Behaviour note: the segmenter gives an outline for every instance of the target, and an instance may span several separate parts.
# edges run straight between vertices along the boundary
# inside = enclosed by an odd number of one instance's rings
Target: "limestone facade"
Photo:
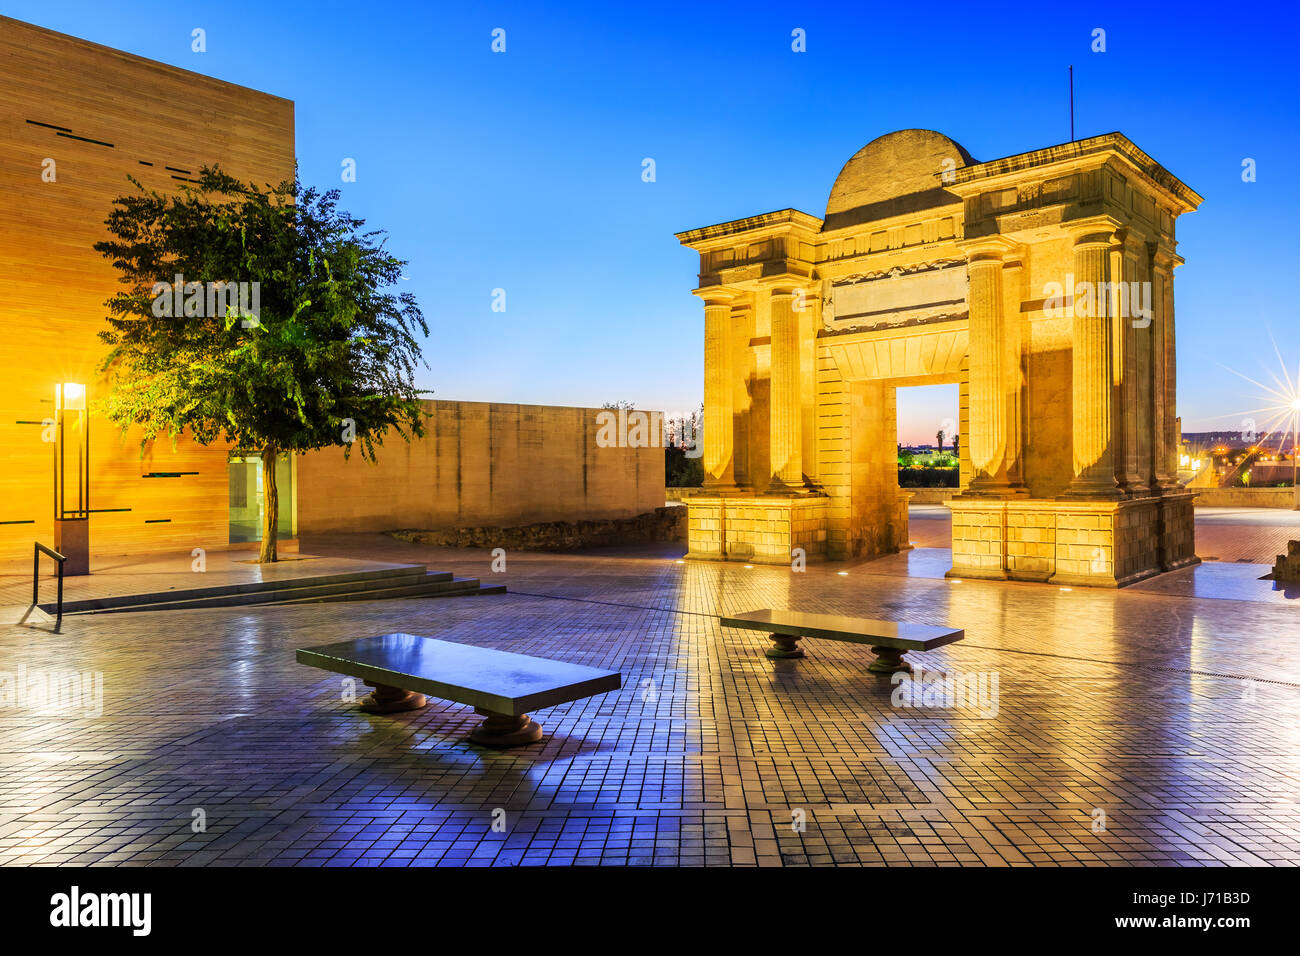
[[[954,575],[1115,586],[1194,562],[1191,497],[1176,482],[1174,269],[1179,264],[1173,222],[1201,198],[1118,132],[980,163],[952,139],[930,130],[905,130],[882,136],[856,153],[839,173],[822,219],[791,208],[680,233],[677,238],[701,255],[696,295],[704,302],[706,492],[689,500],[690,557],[788,563],[793,548],[833,559],[880,556],[908,547],[906,495],[898,489],[896,469],[896,391],[907,385],[958,383],[962,491],[952,498]]]
[[[116,197],[135,194],[129,175],[148,189],[170,194],[195,179],[203,164],[217,164],[242,181],[277,182],[294,177],[294,105],[290,101],[141,58],[0,16],[0,239],[0,281],[6,337],[0,357],[0,436],[6,459],[0,474],[0,555],[31,555],[33,540],[54,544],[52,449],[48,436],[57,383],[81,383],[91,403],[106,397],[109,385],[98,368],[107,351],[97,334],[107,328],[104,301],[120,289],[118,272],[92,246],[108,236],[104,223]],[[229,448],[195,443],[188,433],[140,446],[138,428],[120,436],[117,426],[92,412],[89,427],[89,542],[94,554],[181,550],[229,543]]]

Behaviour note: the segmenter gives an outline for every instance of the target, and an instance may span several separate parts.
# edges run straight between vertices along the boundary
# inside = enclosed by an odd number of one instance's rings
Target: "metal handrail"
[[[39,585],[39,573],[40,557],[42,553],[55,560],[57,565],[57,614],[54,632],[59,634],[63,610],[64,562],[68,559],[63,555],[35,541],[34,546],[33,595],[32,606],[38,605]]]

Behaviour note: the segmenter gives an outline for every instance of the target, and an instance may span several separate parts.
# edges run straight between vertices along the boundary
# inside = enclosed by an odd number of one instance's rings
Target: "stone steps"
[[[64,615],[251,606],[374,600],[423,597],[448,597],[505,592],[504,585],[483,586],[478,579],[456,578],[451,572],[430,572],[425,565],[404,565],[371,570],[208,587],[110,596],[64,602]],[[49,603],[40,605],[41,610],[53,614],[56,605]]]

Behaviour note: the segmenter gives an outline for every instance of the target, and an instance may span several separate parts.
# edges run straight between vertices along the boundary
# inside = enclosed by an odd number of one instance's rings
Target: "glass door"
[[[263,512],[263,461],[260,453],[233,453],[229,461],[229,539],[230,543],[255,542],[261,541]],[[294,537],[292,499],[293,495],[291,462],[286,455],[276,461],[277,492],[279,517],[277,531],[277,539],[288,539]]]

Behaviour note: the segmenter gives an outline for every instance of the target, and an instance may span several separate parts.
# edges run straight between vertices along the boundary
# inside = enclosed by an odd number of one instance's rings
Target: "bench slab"
[[[487,718],[474,734],[476,741],[501,745],[530,742],[541,737],[541,728],[528,718],[527,711],[573,701],[621,688],[621,674],[581,665],[402,633],[392,633],[295,651],[298,663],[356,677],[377,688],[363,703],[363,709],[385,712],[423,707],[425,694],[474,707]]]
[[[908,651],[926,651],[964,639],[964,630],[905,622],[887,621],[845,616],[764,609],[720,617],[723,626],[764,631],[773,634],[774,647],[767,651],[767,656],[778,659],[804,657],[804,652],[796,646],[800,638],[818,638],[870,645],[878,657],[868,668],[873,671],[887,673],[912,670],[902,656]]]

